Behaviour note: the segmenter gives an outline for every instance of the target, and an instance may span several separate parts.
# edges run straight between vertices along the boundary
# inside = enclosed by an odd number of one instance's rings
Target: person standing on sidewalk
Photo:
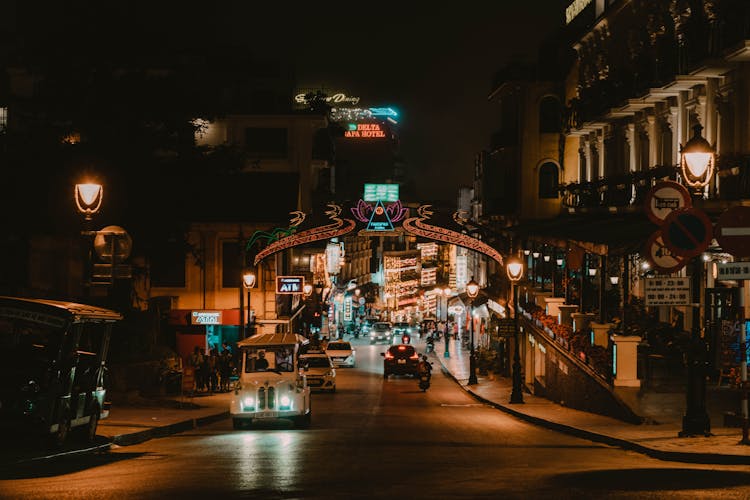
[[[202,377],[203,357],[201,353],[201,349],[199,346],[195,346],[194,351],[191,355],[189,359],[189,363],[191,367],[193,367],[195,374],[195,391],[201,390],[202,382]]]

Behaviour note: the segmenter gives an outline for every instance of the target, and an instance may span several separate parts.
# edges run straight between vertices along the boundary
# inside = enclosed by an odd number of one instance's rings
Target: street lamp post
[[[470,299],[470,373],[468,381],[469,385],[477,384],[478,382],[476,374],[476,361],[474,345],[474,319],[473,315],[474,311],[474,300],[477,296],[479,291],[479,285],[475,282],[473,277],[466,286],[467,295]]]
[[[256,284],[256,274],[250,270],[246,270],[243,274],[243,285],[247,292],[247,321],[246,323],[243,316],[245,311],[241,307],[240,314],[240,318],[242,325],[242,334],[243,338],[247,338],[249,329],[248,327],[252,320],[251,297],[251,290]]]
[[[83,288],[84,296],[89,296],[90,292],[92,272],[92,251],[96,234],[91,228],[93,216],[100,211],[103,198],[103,185],[95,183],[83,183],[75,185],[74,193],[74,197],[78,211],[84,215],[85,223],[84,230],[80,232],[84,239],[85,248],[84,253],[85,267],[83,273]]]
[[[687,353],[688,377],[686,395],[686,410],[682,423],[682,430],[678,433],[680,437],[700,435],[710,436],[710,419],[706,406],[706,374],[707,358],[706,345],[700,334],[701,314],[700,307],[703,267],[703,263],[700,257],[692,257],[692,297],[693,307],[691,339]],[[714,167],[714,148],[701,135],[702,126],[698,124],[694,128],[694,135],[681,149],[681,167],[683,180],[691,191],[695,199],[702,200],[706,187],[712,178]]]
[[[523,263],[518,257],[510,257],[506,264],[506,268],[507,274],[512,284],[513,290],[514,318],[514,344],[515,342],[512,370],[513,368],[512,379],[512,390],[510,399],[510,403],[515,404],[524,403],[522,388],[520,357],[520,338],[518,296],[518,283],[523,275]]]

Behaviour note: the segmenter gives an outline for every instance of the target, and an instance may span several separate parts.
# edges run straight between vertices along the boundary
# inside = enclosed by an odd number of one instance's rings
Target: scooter
[[[430,375],[428,374],[423,374],[418,378],[420,378],[419,383],[419,387],[424,393],[430,386]]]
[[[434,352],[434,338],[431,336],[429,336],[426,341],[426,352],[429,353]]]

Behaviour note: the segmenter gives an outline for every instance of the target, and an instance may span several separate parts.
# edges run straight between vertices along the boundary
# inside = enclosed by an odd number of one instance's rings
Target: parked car
[[[412,345],[404,344],[398,344],[390,347],[385,353],[381,353],[384,358],[384,379],[387,379],[389,375],[411,375],[416,377],[418,374],[418,368],[419,356]]]
[[[308,386],[313,390],[336,392],[336,371],[330,357],[322,351],[300,355],[299,362],[306,376]]]
[[[355,351],[349,342],[339,341],[329,342],[326,348],[325,352],[330,358],[334,366],[344,366],[353,368],[355,365]]]
[[[390,343],[393,335],[392,326],[390,322],[376,322],[373,326],[369,333],[370,341],[371,344],[375,344],[377,342],[383,342]]]

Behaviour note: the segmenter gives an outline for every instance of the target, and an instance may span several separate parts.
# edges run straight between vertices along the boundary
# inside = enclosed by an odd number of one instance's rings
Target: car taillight
[[[404,346],[398,346],[398,350],[401,351],[407,350],[406,349],[406,347]]]
[[[414,360],[418,360],[419,359],[419,355],[416,353],[414,353],[411,357],[410,355],[410,359]]]
[[[393,355],[389,352],[386,352],[385,357],[385,359],[393,359]]]

